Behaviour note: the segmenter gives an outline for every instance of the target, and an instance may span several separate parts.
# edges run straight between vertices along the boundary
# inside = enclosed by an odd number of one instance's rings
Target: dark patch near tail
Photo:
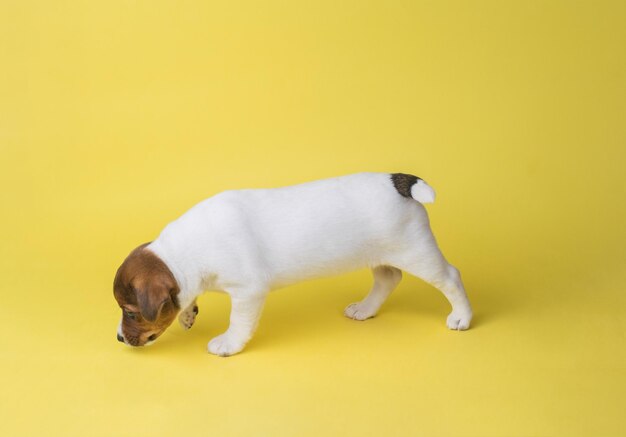
[[[416,184],[418,180],[422,179],[413,175],[399,173],[391,174],[391,179],[398,193],[404,197],[412,198],[411,193],[411,187]]]

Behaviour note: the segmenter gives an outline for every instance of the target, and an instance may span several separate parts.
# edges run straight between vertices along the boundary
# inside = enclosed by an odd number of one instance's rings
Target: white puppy
[[[345,308],[345,315],[358,321],[373,317],[401,279],[401,270],[421,278],[439,289],[453,306],[446,322],[450,329],[464,330],[470,326],[472,311],[457,269],[447,262],[436,244],[423,203],[433,202],[436,194],[422,179],[406,174],[362,173],[274,189],[254,189],[222,192],[198,204],[165,228],[156,240],[133,251],[118,270],[114,286],[115,296],[124,311],[117,338],[136,347],[153,342],[173,320],[180,309],[179,320],[184,327],[190,328],[197,313],[196,298],[206,290],[219,290],[230,294],[232,305],[229,330],[208,342],[208,351],[225,357],[242,350],[253,334],[269,291],[298,281],[346,272],[366,267],[372,269],[375,281],[366,299]]]

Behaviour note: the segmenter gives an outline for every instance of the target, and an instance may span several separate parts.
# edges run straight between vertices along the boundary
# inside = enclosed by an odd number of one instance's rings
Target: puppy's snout
[[[124,339],[123,336],[118,333],[117,334],[117,340],[120,342],[124,343]]]

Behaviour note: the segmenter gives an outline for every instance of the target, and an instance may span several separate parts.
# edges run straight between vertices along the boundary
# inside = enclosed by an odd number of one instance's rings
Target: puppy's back
[[[238,275],[244,271],[265,272],[274,286],[284,285],[304,279],[324,276],[381,264],[387,253],[395,250],[402,244],[408,232],[415,232],[422,226],[428,226],[428,219],[424,207],[410,196],[412,186],[420,179],[409,175],[401,182],[408,188],[409,196],[401,194],[390,173],[360,173],[352,175],[320,180],[282,188],[234,190],[221,193],[198,204],[165,229],[158,240],[175,242],[189,253],[205,257],[207,270],[215,270],[218,263],[221,271],[239,269]]]

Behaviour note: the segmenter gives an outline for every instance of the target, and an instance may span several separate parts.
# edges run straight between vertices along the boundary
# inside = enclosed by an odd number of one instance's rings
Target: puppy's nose
[[[124,342],[124,338],[118,333],[117,335],[117,339],[118,341],[123,343]]]

